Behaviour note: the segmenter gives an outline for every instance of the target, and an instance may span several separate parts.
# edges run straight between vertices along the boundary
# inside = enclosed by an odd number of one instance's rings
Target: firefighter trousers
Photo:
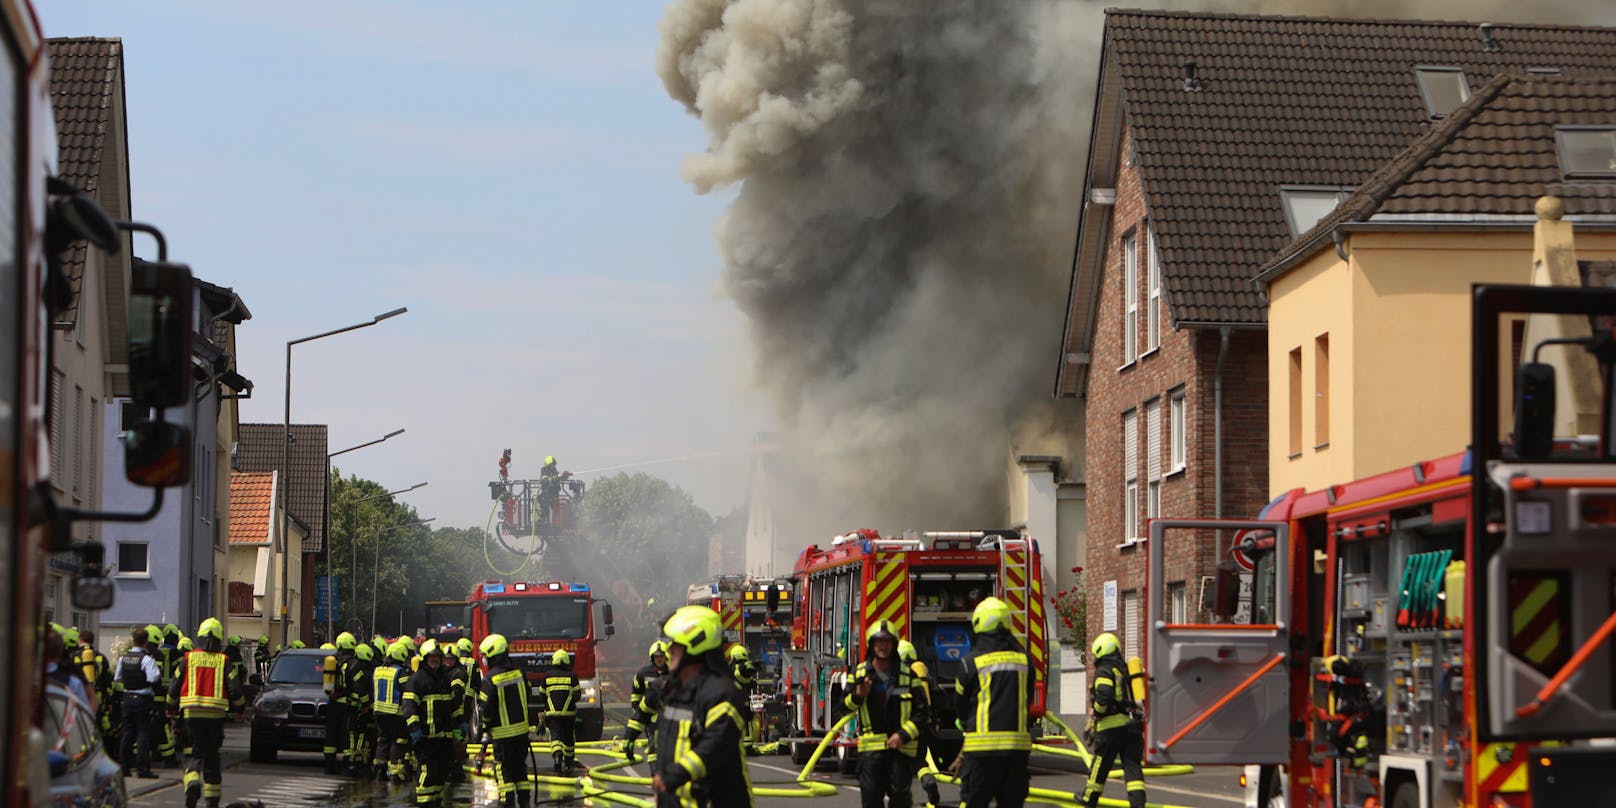
[[[560,752],[565,765],[570,766],[575,763],[575,743],[576,715],[563,715],[547,714],[545,720],[552,739],[551,750],[552,756]]]
[[[492,741],[492,750],[496,765],[496,780],[501,804],[507,808],[526,808],[531,804],[533,785],[528,779],[529,741],[526,733],[520,736]]]
[[[407,749],[407,729],[402,715],[378,713],[375,716],[377,742],[374,758],[376,766],[385,768],[388,776],[396,781],[401,781],[404,776],[404,765]]]
[[[192,744],[192,751],[187,760],[184,779],[187,806],[195,806],[197,796],[205,798],[209,806],[216,806],[222,794],[222,771],[220,753],[223,740],[225,719],[221,717],[187,717],[185,721]]]
[[[443,796],[454,760],[453,741],[449,736],[426,737],[415,745],[415,752],[420,765],[420,771],[417,781],[415,800],[417,805],[433,804]]]
[[[880,751],[864,752],[859,754],[859,785],[862,808],[881,808],[886,805],[892,808],[910,808],[912,804],[912,784],[915,773],[914,758],[897,750],[888,749]]]
[[[1085,804],[1091,808],[1097,806],[1111,769],[1119,760],[1124,774],[1129,801],[1131,808],[1142,808],[1145,804],[1145,784],[1142,772],[1142,764],[1144,747],[1142,728],[1136,724],[1102,731],[1095,733],[1094,756],[1085,793]]]
[[[960,774],[961,780],[961,805],[971,808],[984,808],[991,804],[1006,808],[1021,808],[1025,803],[1030,785],[1028,764],[1031,752],[965,752]]]
[[[366,766],[371,758],[370,745],[370,720],[371,714],[368,710],[350,708],[348,721],[345,757],[351,766],[359,767]]]
[[[174,724],[177,719],[171,718],[167,713],[169,702],[165,699],[157,699],[154,703],[150,716],[151,737],[156,749],[155,759],[166,762],[177,755],[174,732]]]

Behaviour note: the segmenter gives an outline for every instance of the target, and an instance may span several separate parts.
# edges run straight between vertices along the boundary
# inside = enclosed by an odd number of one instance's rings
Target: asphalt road
[[[357,782],[324,774],[320,755],[288,753],[271,765],[246,762],[246,727],[230,726],[225,745],[224,803],[240,799],[261,800],[267,808],[307,808],[324,805],[376,808],[413,805],[411,787]],[[1236,769],[1210,768],[1187,775],[1147,779],[1151,804],[1215,808],[1233,808],[1242,804]],[[839,791],[832,796],[807,800],[799,798],[758,798],[758,807],[858,806],[861,801],[855,778],[836,774],[833,766],[821,766],[815,779],[836,785]],[[131,799],[134,806],[183,806],[184,799],[175,770],[169,769],[159,781],[127,780],[131,788],[142,792]],[[1085,779],[1062,760],[1039,756],[1034,758],[1034,786],[1080,793]],[[785,755],[749,758],[749,773],[754,785],[785,783],[794,780],[799,771]],[[495,800],[491,781],[476,779],[454,790],[454,805],[485,805]],[[958,790],[946,784],[940,788],[943,805],[956,805]],[[1126,800],[1124,784],[1114,780],[1107,785],[1106,796]],[[567,801],[568,793],[544,794],[557,805],[583,805],[582,800]],[[917,783],[913,791],[917,804],[923,804],[925,796]],[[624,788],[626,793],[649,796],[649,789]],[[644,775],[643,767],[633,773]]]

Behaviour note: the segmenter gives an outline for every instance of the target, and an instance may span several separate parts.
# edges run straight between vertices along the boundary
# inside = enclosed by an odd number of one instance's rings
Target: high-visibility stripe
[[[1509,643],[1510,651],[1531,664],[1544,674],[1553,674],[1569,659],[1571,649],[1564,622],[1566,590],[1556,574],[1514,573],[1510,578],[1511,629]]]
[[[864,589],[864,614],[866,627],[881,619],[890,620],[900,637],[906,634],[908,611],[908,579],[902,553],[876,553],[871,558],[872,569]]]
[[[1475,760],[1476,776],[1480,784],[1479,788],[1483,796],[1492,793],[1517,793],[1527,791],[1527,768],[1523,765],[1530,756],[1524,747],[1507,744],[1487,744]],[[1506,760],[1500,761],[1500,750]]]

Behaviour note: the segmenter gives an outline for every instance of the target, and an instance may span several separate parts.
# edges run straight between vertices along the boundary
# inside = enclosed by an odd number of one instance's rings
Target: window
[[[1141,620],[1139,612],[1139,596],[1137,590],[1128,590],[1123,593],[1123,634],[1124,658],[1131,658],[1139,655],[1138,644],[1139,625]]]
[[[1294,348],[1289,353],[1289,454],[1293,456],[1299,455],[1302,450],[1302,365],[1301,348]]]
[[[117,575],[125,577],[150,577],[149,562],[149,542],[117,542],[117,548],[118,558]]]
[[[1168,588],[1169,604],[1169,617],[1168,622],[1176,624],[1188,623],[1186,587],[1183,581],[1169,584]]]
[[[1323,448],[1329,444],[1329,334],[1322,334],[1315,338],[1315,431],[1314,438],[1315,448]]]
[[[1561,127],[1555,131],[1562,173],[1567,177],[1616,177],[1616,128],[1579,128]]]
[[[1416,71],[1417,82],[1430,117],[1435,118],[1446,117],[1469,98],[1469,88],[1465,75],[1461,69],[1454,67],[1418,67]]]
[[[1147,264],[1146,352],[1159,348],[1161,340],[1162,315],[1161,308],[1162,278],[1159,254],[1153,228],[1147,230],[1148,246],[1146,258]]]
[[[63,388],[65,384],[65,374],[53,368],[51,372],[49,403],[50,476],[53,484],[59,491],[63,489],[64,432],[65,420]]]
[[[1280,190],[1290,231],[1292,237],[1298,237],[1309,231],[1332,212],[1339,203],[1351,195],[1352,189],[1336,186],[1283,186]]]
[[[1146,521],[1161,517],[1162,440],[1161,402],[1158,397],[1146,403],[1146,467],[1147,486],[1144,507]],[[1148,536],[1148,531],[1141,534]]]
[[[1123,239],[1124,257],[1123,290],[1124,308],[1123,337],[1124,365],[1133,363],[1137,359],[1138,311],[1138,253],[1137,234],[1129,233]]]
[[[1186,467],[1186,407],[1185,390],[1181,387],[1169,394],[1169,407],[1168,434],[1170,473],[1182,470]]]
[[[83,462],[84,446],[83,442],[84,402],[84,392],[82,386],[75,384],[72,411],[72,424],[73,430],[71,446],[72,493],[75,498],[81,497],[83,489]]]
[[[1137,540],[1139,533],[1139,519],[1140,505],[1138,499],[1138,419],[1136,410],[1130,409],[1123,415],[1123,433],[1124,449],[1123,453],[1124,469],[1123,477],[1125,481],[1124,524],[1122,534],[1123,543],[1131,543]]]
[[[99,496],[100,468],[103,463],[100,450],[101,445],[100,441],[102,421],[100,402],[96,397],[90,397],[90,424],[91,456],[89,486],[89,492],[86,499],[92,503],[92,508],[99,505]]]

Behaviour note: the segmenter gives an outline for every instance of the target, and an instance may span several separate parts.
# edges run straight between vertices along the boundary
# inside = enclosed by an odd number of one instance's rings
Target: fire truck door
[[[1154,519],[1149,528],[1146,626],[1147,668],[1146,758],[1154,763],[1193,764],[1269,764],[1285,762],[1288,757],[1289,669],[1285,663],[1289,646],[1289,630],[1283,610],[1269,609],[1281,619],[1265,624],[1167,623],[1163,553],[1169,532],[1177,532],[1174,541],[1192,540],[1184,531],[1217,531],[1226,544],[1238,530],[1270,530],[1275,538],[1274,559],[1289,559],[1287,524],[1274,522]],[[1286,564],[1280,563],[1271,592],[1274,606],[1288,603]]]

